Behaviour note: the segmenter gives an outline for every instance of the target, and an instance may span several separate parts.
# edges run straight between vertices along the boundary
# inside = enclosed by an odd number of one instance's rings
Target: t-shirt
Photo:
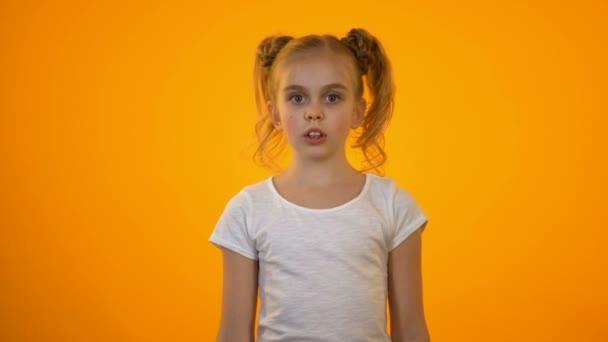
[[[244,256],[259,261],[258,281],[260,305],[257,342],[291,341],[342,342],[391,342],[387,330],[387,271],[388,253],[419,228],[424,229],[427,218],[411,194],[398,186],[392,179],[366,173],[365,183],[361,192],[353,199],[336,207],[325,209],[306,208],[289,201],[277,192],[271,177],[244,188],[228,202],[209,240]]]

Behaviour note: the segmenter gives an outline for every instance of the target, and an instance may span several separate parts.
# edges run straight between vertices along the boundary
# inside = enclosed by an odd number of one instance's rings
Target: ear
[[[351,126],[352,129],[358,128],[363,122],[365,115],[367,107],[366,99],[362,98],[361,97],[360,101],[356,105],[355,112],[353,118],[353,120]]]
[[[271,101],[267,101],[267,109],[270,116],[270,118],[277,131],[281,131],[282,129],[280,118],[278,111],[277,111],[275,106],[273,105]]]

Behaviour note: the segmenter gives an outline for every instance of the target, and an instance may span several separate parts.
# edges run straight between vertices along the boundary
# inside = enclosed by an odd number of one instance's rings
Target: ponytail
[[[384,150],[384,133],[393,115],[395,88],[391,64],[381,43],[364,29],[352,29],[341,41],[353,52],[362,75],[364,75],[372,101],[362,124],[362,133],[357,137],[356,142],[352,147],[361,148],[368,166],[364,170],[376,169],[386,162],[386,154]]]
[[[270,115],[267,110],[267,102],[274,100],[274,93],[271,80],[271,68],[277,55],[288,42],[293,39],[291,36],[272,36],[264,39],[257,47],[254,66],[254,87],[255,97],[258,113],[258,120],[256,124],[255,130],[258,141],[258,146],[254,154],[253,159],[263,165],[272,167],[276,167],[274,160],[281,150],[284,142],[281,136],[271,121]]]

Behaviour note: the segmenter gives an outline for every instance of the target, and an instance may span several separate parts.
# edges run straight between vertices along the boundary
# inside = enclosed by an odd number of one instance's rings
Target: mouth
[[[304,139],[309,143],[314,145],[319,144],[325,141],[326,137],[326,134],[321,130],[317,128],[312,128],[308,130],[307,130],[304,135]]]
[[[317,128],[312,128],[310,129],[309,129],[305,132],[304,137],[317,138],[325,137],[326,135],[323,131]]]

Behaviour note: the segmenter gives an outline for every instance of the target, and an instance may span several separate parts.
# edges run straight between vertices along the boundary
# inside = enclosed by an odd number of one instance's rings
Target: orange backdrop
[[[227,200],[245,185],[266,178],[270,172],[255,166],[242,151],[251,136],[255,115],[252,81],[253,52],[258,42],[268,34],[345,33],[352,27],[365,27],[383,41],[395,67],[398,89],[396,113],[387,135],[387,175],[412,192],[430,218],[423,245],[424,301],[432,341],[608,341],[606,176],[607,126],[607,3],[602,1],[554,2],[451,2],[283,1],[197,2],[19,1],[0,3],[0,273],[0,341],[213,341],[217,329],[221,299],[221,254],[207,239]]]

